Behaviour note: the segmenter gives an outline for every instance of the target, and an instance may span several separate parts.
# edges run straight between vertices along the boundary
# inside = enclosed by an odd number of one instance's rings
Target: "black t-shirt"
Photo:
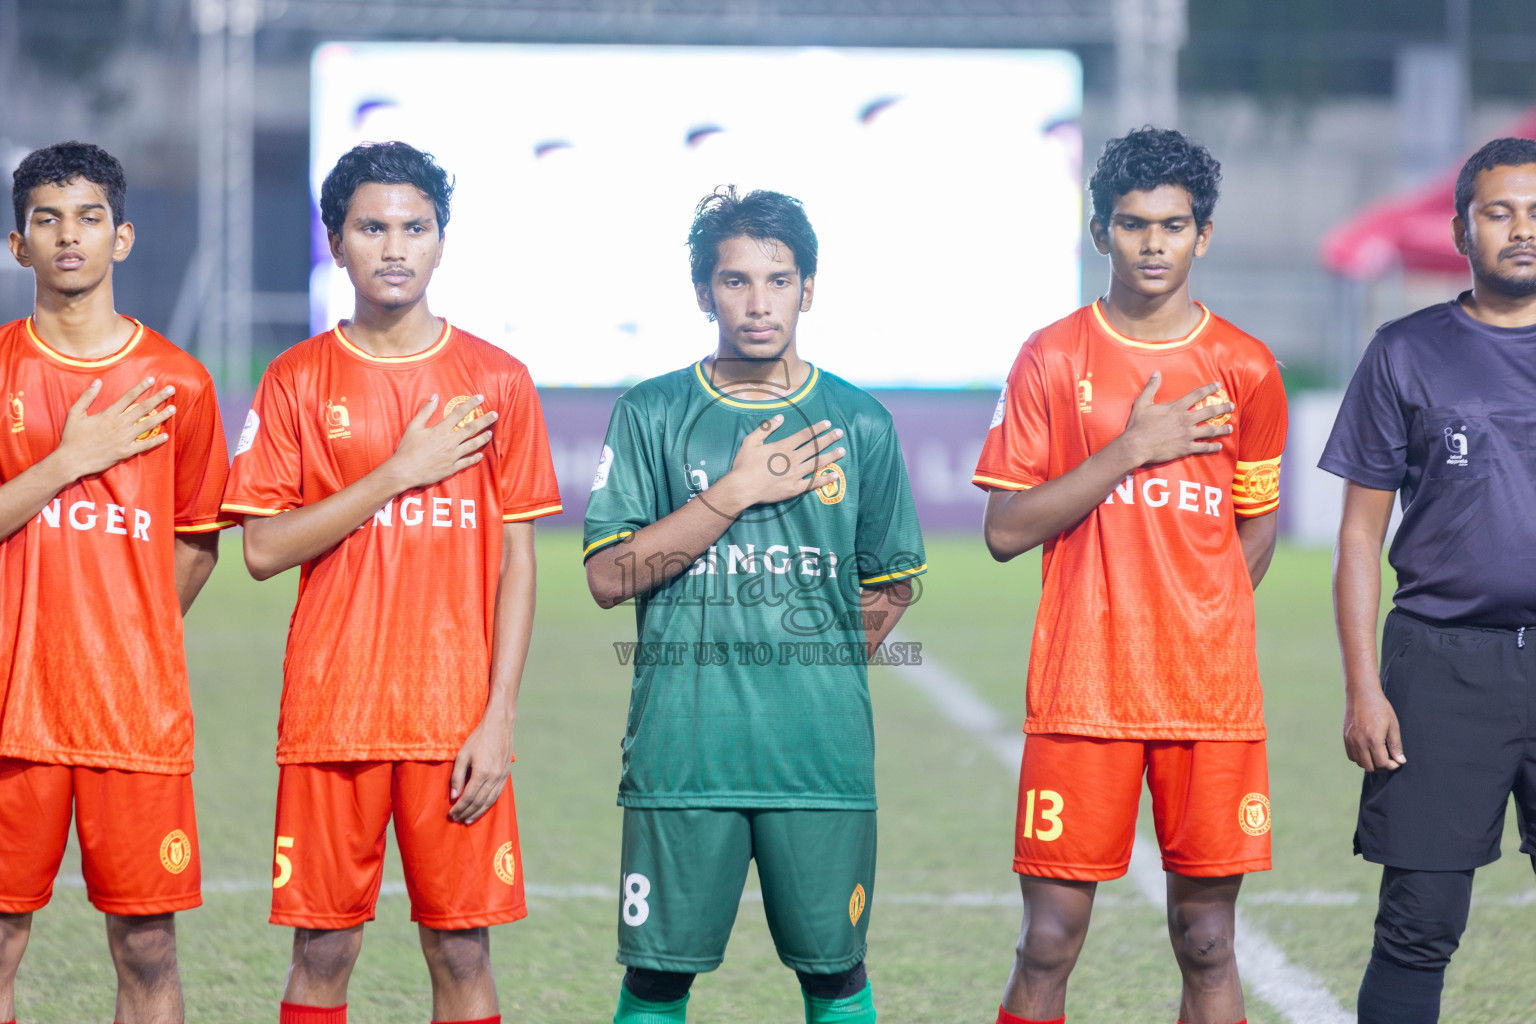
[[[1399,578],[1394,604],[1410,613],[1436,621],[1504,627],[1536,625],[1536,327],[1498,328],[1472,318],[1461,305],[1466,293],[1457,300],[1429,307],[1379,328],[1352,380],[1318,467],[1372,489],[1399,490],[1404,516],[1388,556]]]

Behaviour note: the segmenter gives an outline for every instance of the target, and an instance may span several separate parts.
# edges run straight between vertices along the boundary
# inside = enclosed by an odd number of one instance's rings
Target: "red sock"
[[[1000,1006],[996,1024],[1064,1024],[1065,1020],[1064,1016],[1048,1021],[1034,1021],[1011,1014]]]
[[[280,1024],[347,1024],[347,1004],[336,1007],[318,1007],[284,1002],[280,1002]]]

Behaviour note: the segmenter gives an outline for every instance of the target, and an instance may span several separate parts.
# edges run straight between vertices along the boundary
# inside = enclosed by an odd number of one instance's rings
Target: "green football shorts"
[[[875,811],[803,810],[640,809],[624,808],[617,961],[628,966],[675,972],[706,972],[720,966],[737,913],[750,861],[756,858],[767,921],[781,961],[791,969],[826,975],[850,969],[864,958],[876,859]]]

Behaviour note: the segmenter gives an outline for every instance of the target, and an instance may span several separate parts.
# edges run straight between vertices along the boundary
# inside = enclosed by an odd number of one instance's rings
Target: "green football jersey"
[[[638,643],[615,643],[616,655],[634,666],[618,803],[632,807],[690,807],[874,809],[873,736],[861,591],[919,575],[927,569],[924,548],[898,441],[889,412],[867,393],[813,366],[804,385],[787,399],[755,401],[736,399],[714,388],[702,363],[643,382],[621,395],[614,408],[585,517],[585,557],[616,543],[692,501],[708,501],[708,484],[727,473],[745,436],[774,414],[786,416],[773,441],[825,419],[844,430],[845,457],[821,471],[819,487],[794,499],[747,509],[712,546],[667,584],[636,599]],[[875,659],[900,661],[912,657],[910,648],[886,646]]]

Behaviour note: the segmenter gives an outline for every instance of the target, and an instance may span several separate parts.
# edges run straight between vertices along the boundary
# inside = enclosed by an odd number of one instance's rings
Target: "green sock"
[[[686,1020],[686,1008],[689,998],[688,994],[675,1001],[667,1003],[655,1003],[640,999],[621,983],[618,1006],[613,1020],[614,1024],[683,1024]]]
[[[864,988],[854,995],[841,999],[826,999],[814,997],[802,992],[805,1009],[806,1024],[876,1024],[876,1014],[872,997],[872,985],[866,982]]]

